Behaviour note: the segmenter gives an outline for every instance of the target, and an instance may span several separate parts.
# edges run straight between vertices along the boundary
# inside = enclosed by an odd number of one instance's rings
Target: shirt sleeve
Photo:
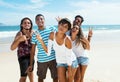
[[[50,26],[51,33],[52,32],[56,32],[57,30],[57,26]]]
[[[36,44],[37,42],[35,31],[32,35],[31,42],[32,44]]]

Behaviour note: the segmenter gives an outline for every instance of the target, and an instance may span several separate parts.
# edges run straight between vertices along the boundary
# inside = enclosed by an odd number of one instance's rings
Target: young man
[[[56,30],[55,28],[51,27],[47,28],[49,27],[46,28],[44,22],[45,24],[45,19],[43,15],[41,14],[36,15],[36,18],[35,18],[37,26],[38,26],[38,30],[32,35],[32,42],[31,40],[32,44],[32,48],[31,53],[30,64],[29,71],[31,71],[32,63],[33,59],[34,60],[35,51],[36,45],[38,50],[37,57],[37,68],[38,82],[44,82],[44,80],[46,77],[47,70],[49,67],[51,74],[51,76],[53,80],[53,82],[58,82],[57,71],[56,65],[55,54],[54,50],[51,51],[51,55],[49,56],[48,56],[42,47],[41,43],[37,40],[36,35],[39,34],[41,35],[41,37],[45,43],[46,47],[48,45],[48,41],[50,33],[51,32]]]

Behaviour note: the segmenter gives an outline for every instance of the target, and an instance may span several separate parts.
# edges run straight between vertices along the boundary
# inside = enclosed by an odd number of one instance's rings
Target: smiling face
[[[78,25],[74,25],[72,29],[71,30],[71,34],[73,35],[77,35],[79,31],[79,26]]]
[[[45,20],[43,16],[37,16],[36,19],[36,23],[38,26],[39,27],[44,27],[44,24]]]
[[[76,25],[81,26],[82,20],[80,17],[78,17],[74,20],[74,24],[78,24]]]
[[[28,30],[31,31],[32,29],[33,24],[32,23],[31,19],[30,19],[27,17],[26,17],[22,19],[20,25],[20,31],[24,30]]]
[[[58,32],[65,33],[69,30],[71,29],[71,23],[69,19],[65,18],[61,19],[58,23]]]
[[[62,33],[66,33],[68,30],[68,24],[59,24],[58,27],[58,32]]]
[[[23,20],[23,21],[21,25],[23,29],[28,30],[31,28],[31,24],[30,20],[27,19]]]

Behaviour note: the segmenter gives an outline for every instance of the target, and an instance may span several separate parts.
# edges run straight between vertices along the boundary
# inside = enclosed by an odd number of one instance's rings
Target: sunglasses
[[[79,30],[79,28],[75,26],[71,29],[74,29]]]

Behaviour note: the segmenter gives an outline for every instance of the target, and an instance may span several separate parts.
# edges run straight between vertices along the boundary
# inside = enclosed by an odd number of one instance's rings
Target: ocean
[[[82,28],[83,32],[88,32],[90,26],[91,28],[92,26],[93,32],[97,33],[110,32],[116,32],[120,31],[120,25],[82,25]],[[18,31],[19,31],[20,27],[18,26],[0,26],[0,38],[12,37],[15,36]],[[36,30],[37,28],[37,26],[33,26],[33,30]],[[57,28],[56,24],[55,27]]]
[[[93,31],[93,36],[91,40],[91,44],[105,42],[112,44],[109,42],[114,42],[112,43],[116,44],[120,42],[120,35],[119,37],[120,33],[120,25],[82,25],[82,29],[84,34],[87,35],[88,33],[89,27],[92,27]],[[0,52],[4,52],[9,51],[7,52],[11,51],[10,48],[11,43],[12,43],[17,32],[19,31],[20,27],[18,26],[0,26],[0,46],[3,46],[0,48]],[[36,30],[37,28],[37,26],[35,26],[34,25],[33,30]],[[55,27],[57,28],[56,24]]]
[[[98,34],[102,34],[104,31],[104,33],[108,33],[119,32],[120,34],[120,25],[83,25],[81,26],[84,33],[87,34],[90,26],[93,30],[93,33]],[[8,42],[14,39],[12,38],[15,37],[16,33],[19,31],[20,27],[16,25],[17,26],[0,26],[0,43]],[[37,28],[37,26],[33,26],[33,30],[36,30]],[[57,27],[55,24],[54,26],[57,28]],[[9,41],[8,39],[9,37]]]

